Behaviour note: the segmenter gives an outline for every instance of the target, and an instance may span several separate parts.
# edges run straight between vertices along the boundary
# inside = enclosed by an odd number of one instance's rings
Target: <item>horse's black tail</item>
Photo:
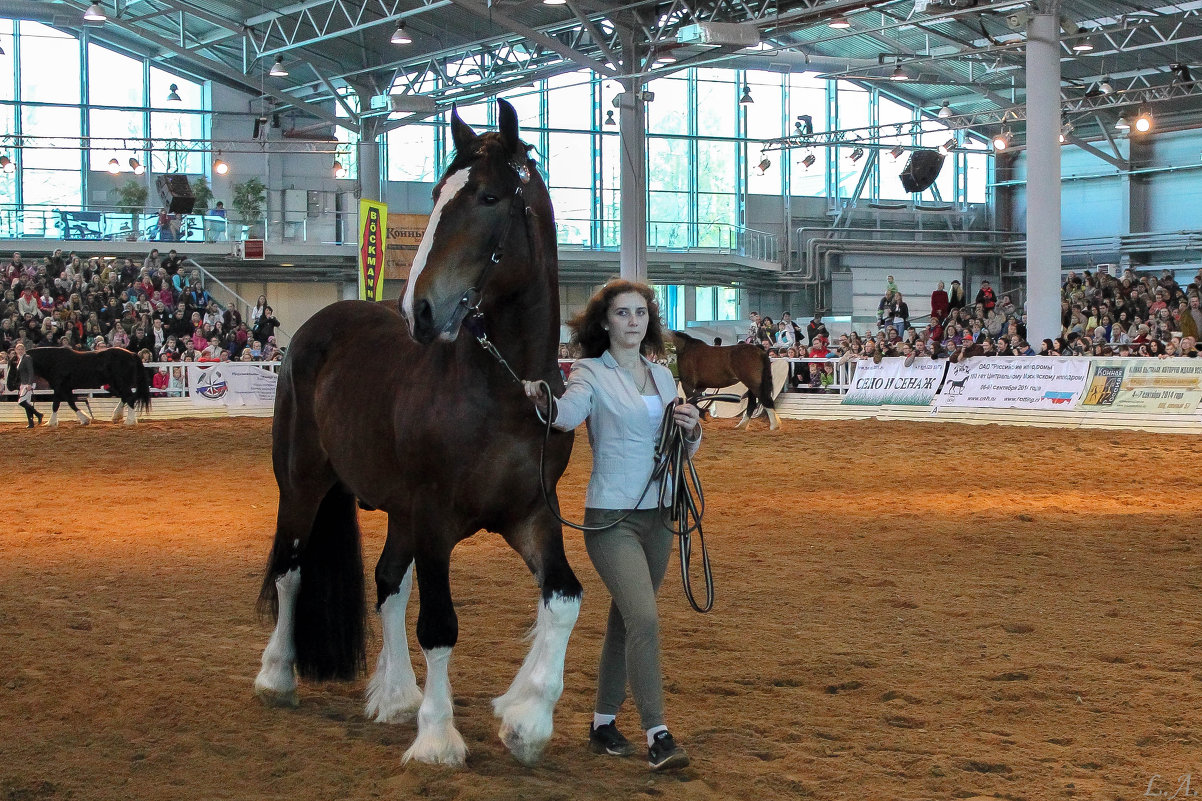
[[[773,381],[771,365],[771,360],[765,352],[762,359],[762,368],[758,399],[765,409],[774,409],[773,388]]]
[[[151,406],[151,392],[150,383],[146,369],[139,360],[135,374],[134,387],[135,409],[139,411],[148,411]]]
[[[294,633],[297,671],[302,676],[311,680],[352,679],[366,671],[366,613],[365,582],[355,497],[336,484],[322,500],[298,565],[292,560],[293,540],[276,536],[259,597],[260,610],[279,615],[275,579],[289,569],[299,566],[301,579],[294,620]]]

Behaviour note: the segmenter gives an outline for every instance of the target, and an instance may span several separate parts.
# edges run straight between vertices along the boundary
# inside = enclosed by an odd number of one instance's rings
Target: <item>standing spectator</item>
[[[173,241],[170,222],[170,216],[165,207],[161,207],[158,212],[157,217],[157,241]]]
[[[964,290],[960,281],[954,279],[951,283],[949,295],[949,310],[965,309],[966,304]]]
[[[976,304],[981,304],[986,314],[997,306],[997,297],[988,280],[983,280],[975,300]]]
[[[252,327],[256,324],[259,318],[267,307],[267,300],[265,295],[261,294],[256,302],[255,307],[250,311],[249,322]],[[754,322],[758,322],[758,314],[753,311],[752,316]]]
[[[782,320],[791,330],[793,334],[793,342],[795,343],[801,341],[802,333],[800,327],[793,319],[789,311],[784,311],[782,314]]]
[[[811,346],[818,335],[827,336],[828,332],[822,321],[822,315],[820,311],[815,311],[811,320],[807,325],[807,339]]]
[[[896,331],[899,337],[904,334],[909,315],[908,304],[906,304],[902,295],[898,292],[894,292],[892,301],[886,314],[886,322],[890,323]]]
[[[266,341],[273,337],[275,331],[281,324],[279,320],[274,317],[272,307],[266,305],[263,312],[256,321],[252,329],[252,333],[255,339],[261,341]]]
[[[18,404],[24,409],[27,416],[27,428],[33,428],[35,415],[39,424],[42,422],[44,415],[35,409],[33,403],[33,393],[36,377],[32,360],[26,353],[26,348],[22,342],[18,342],[14,348],[17,363],[16,367],[18,378]]]
[[[941,322],[946,318],[951,308],[948,294],[945,290],[945,285],[943,281],[939,281],[936,289],[931,296],[931,316],[932,322],[938,321]]]
[[[1182,338],[1189,337],[1196,341],[1199,337],[1199,332],[1202,332],[1202,308],[1200,308],[1200,300],[1198,294],[1190,295],[1187,309],[1180,315],[1179,328],[1182,334]]]

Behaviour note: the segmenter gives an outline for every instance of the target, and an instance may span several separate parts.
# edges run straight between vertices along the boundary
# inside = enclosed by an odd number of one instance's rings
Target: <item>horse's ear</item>
[[[498,98],[498,110],[499,132],[507,151],[510,156],[526,155],[520,151],[522,147],[520,142],[518,117],[515,109],[508,101]]]
[[[468,151],[476,140],[477,136],[473,129],[468,125],[462,121],[457,112],[457,107],[453,104],[451,119],[451,127],[452,139],[457,153],[464,153]]]

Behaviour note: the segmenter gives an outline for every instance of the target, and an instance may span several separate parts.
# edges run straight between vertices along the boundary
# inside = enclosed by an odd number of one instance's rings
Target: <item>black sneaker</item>
[[[615,723],[611,722],[596,728],[590,724],[589,743],[590,750],[596,754],[605,754],[613,756],[629,756],[635,753],[635,749],[631,742],[617,730]]]
[[[689,758],[686,752],[675,743],[671,734],[667,730],[659,732],[654,736],[654,740],[648,751],[648,765],[652,771],[662,771],[680,769],[689,765]]]

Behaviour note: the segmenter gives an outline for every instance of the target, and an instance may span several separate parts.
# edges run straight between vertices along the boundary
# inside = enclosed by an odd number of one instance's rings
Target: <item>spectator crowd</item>
[[[281,324],[262,295],[246,321],[235,307],[221,308],[204,287],[199,269],[187,270],[184,257],[171,249],[164,257],[154,248],[139,265],[129,258],[85,258],[58,250],[39,261],[25,261],[19,251],[0,267],[4,293],[0,297],[0,347],[8,355],[19,341],[29,347],[62,346],[85,352],[120,346],[139,354],[144,362],[274,361],[284,358],[274,335]],[[165,366],[154,377],[155,389],[165,389],[168,379]]]

